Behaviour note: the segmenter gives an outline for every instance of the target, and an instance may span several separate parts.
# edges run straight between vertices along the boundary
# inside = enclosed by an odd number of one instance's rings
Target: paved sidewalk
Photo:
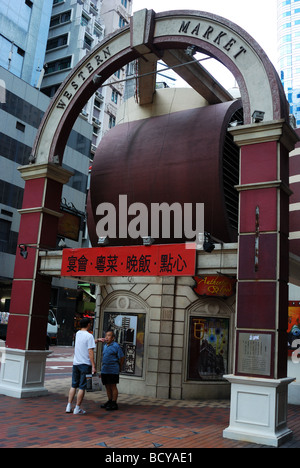
[[[170,401],[124,395],[120,395],[119,403],[120,411],[112,413],[100,409],[100,403],[106,401],[105,393],[87,393],[83,406],[89,414],[78,416],[65,414],[66,398],[70,383],[70,378],[62,378],[45,381],[49,392],[48,396],[32,399],[17,400],[0,395],[1,424],[0,429],[0,448],[84,448],[185,448],[255,448],[261,446],[222,439],[222,430],[228,426],[229,418],[229,401]],[[300,406],[289,406],[289,426],[294,432],[294,439],[283,447],[300,448]]]

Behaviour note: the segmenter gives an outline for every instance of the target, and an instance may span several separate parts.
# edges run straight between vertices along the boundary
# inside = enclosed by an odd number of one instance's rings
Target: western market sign
[[[85,103],[112,74],[128,63],[143,56],[147,60],[154,56],[158,59],[164,58],[164,50],[179,48],[183,49],[189,45],[196,47],[197,51],[210,55],[221,62],[234,74],[242,94],[245,124],[250,124],[252,115],[255,110],[264,109],[266,122],[283,118],[278,78],[274,69],[262,49],[246,32],[229,21],[212,14],[199,12],[171,12],[156,14],[151,10],[143,10],[134,14],[131,24],[110,36],[101,43],[77,65],[58,91],[45,115],[39,130],[31,158],[31,162],[42,164],[49,161],[57,163],[62,161],[64,148],[68,134]]]

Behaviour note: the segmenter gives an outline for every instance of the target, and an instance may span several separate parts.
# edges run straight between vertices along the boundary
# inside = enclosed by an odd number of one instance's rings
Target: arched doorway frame
[[[174,11],[156,14],[153,10],[142,10],[134,15],[130,25],[113,34],[104,40],[77,65],[61,86],[48,109],[38,131],[30,162],[40,164],[50,162],[61,164],[68,136],[77,117],[88,100],[105,81],[116,71],[132,61],[153,54],[163,59],[164,49],[185,49],[190,46],[196,46],[198,50],[219,60],[234,74],[240,88],[244,112],[244,123],[251,124],[253,111],[258,110],[265,112],[265,120],[270,121],[283,119],[288,120],[288,108],[282,87],[277,72],[260,46],[242,29],[228,20],[206,12],[188,11]]]
[[[139,376],[122,375],[126,379],[132,379],[138,382],[146,379],[146,374],[148,355],[150,316],[150,308],[146,301],[144,300],[138,295],[130,291],[120,289],[112,292],[107,295],[100,306],[99,325],[99,331],[106,332],[104,325],[104,315],[107,313],[121,314],[136,315],[142,314],[145,318],[144,329],[144,353],[142,367],[142,374]]]

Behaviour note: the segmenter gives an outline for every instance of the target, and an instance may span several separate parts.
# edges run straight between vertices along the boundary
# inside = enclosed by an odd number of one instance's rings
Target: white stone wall
[[[215,316],[230,317],[232,330],[231,337],[232,344],[229,356],[233,356],[233,334],[235,307],[235,298],[225,300],[213,298],[201,299],[194,293],[193,288],[195,283],[193,278],[179,277],[167,277],[135,278],[108,278],[106,285],[98,288],[97,305],[96,336],[102,336],[103,314],[107,304],[111,303],[112,299],[116,300],[121,297],[129,297],[130,301],[124,301],[125,308],[121,308],[120,312],[133,312],[137,305],[133,305],[138,301],[140,310],[144,311],[147,315],[146,324],[143,377],[122,376],[119,387],[120,392],[167,399],[181,399],[224,398],[229,396],[230,389],[228,382],[207,383],[186,381],[188,352],[189,315]],[[97,359],[99,367],[101,362],[101,347],[99,347]]]

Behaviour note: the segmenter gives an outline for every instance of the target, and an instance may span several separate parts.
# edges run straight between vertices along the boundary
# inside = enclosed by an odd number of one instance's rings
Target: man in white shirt
[[[87,318],[83,318],[80,322],[80,329],[76,335],[72,379],[72,386],[69,392],[68,404],[66,409],[66,413],[81,414],[79,415],[86,414],[86,412],[80,408],[84,397],[87,386],[87,382],[86,375],[96,373],[96,369],[94,357],[95,341],[93,336],[90,332],[91,326],[91,321]],[[72,403],[76,394],[77,387],[78,388],[77,401],[74,411],[72,411]]]

